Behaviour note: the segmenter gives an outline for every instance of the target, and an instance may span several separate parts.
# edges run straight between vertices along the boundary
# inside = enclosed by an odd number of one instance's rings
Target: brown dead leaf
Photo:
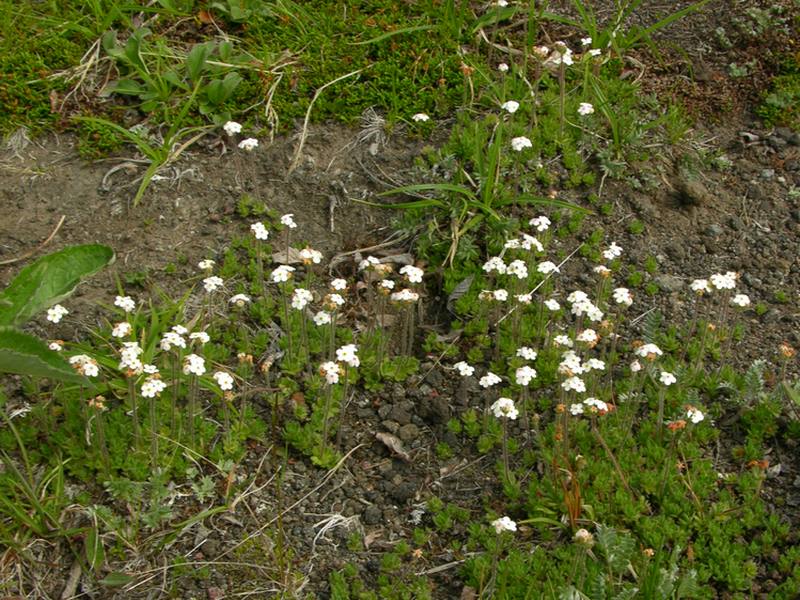
[[[381,442],[397,456],[406,462],[410,462],[410,456],[403,446],[399,438],[389,433],[383,432],[379,432],[375,434],[376,439]]]

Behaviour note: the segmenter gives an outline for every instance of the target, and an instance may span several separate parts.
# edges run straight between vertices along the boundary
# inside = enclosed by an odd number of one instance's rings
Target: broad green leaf
[[[208,43],[198,44],[193,47],[189,53],[186,60],[187,73],[191,82],[196,84],[201,76],[205,66],[206,62],[212,51],[214,46],[213,42],[206,42]]]
[[[8,325],[19,326],[38,313],[57,303],[73,293],[82,278],[92,275],[114,260],[114,252],[110,247],[97,244],[72,246],[40,258],[22,270],[0,295],[0,325]]]
[[[71,382],[87,382],[84,378],[78,375],[69,363],[59,354],[49,349],[43,341],[33,336],[12,327],[0,326],[0,372],[11,373]]]
[[[120,79],[110,85],[104,92],[106,94],[115,93],[125,95],[133,95],[137,96],[145,92],[145,87],[135,80],[129,79]]]

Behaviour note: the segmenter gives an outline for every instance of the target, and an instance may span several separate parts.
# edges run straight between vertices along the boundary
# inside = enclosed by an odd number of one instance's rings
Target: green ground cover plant
[[[257,488],[269,487],[276,502],[259,532],[226,549],[250,581],[267,574],[278,597],[315,597],[304,589],[303,558],[283,524],[288,507],[284,480],[289,462],[301,462],[315,474],[336,473],[359,448],[342,435],[360,400],[376,399],[392,385],[421,377],[421,360],[433,357],[447,392],[468,385],[468,405],[451,416],[430,460],[442,470],[459,454],[480,462],[482,494],[468,500],[426,495],[416,503],[409,535],[375,551],[357,529],[342,544],[354,556],[376,558],[368,573],[354,561],[327,575],[330,598],[441,598],[430,570],[416,561],[447,551],[464,598],[747,598],[767,562],[778,574],[771,598],[792,598],[800,586],[800,554],[793,528],[765,498],[771,444],[798,443],[799,384],[786,374],[797,352],[786,342],[740,373],[731,366],[750,305],[733,270],[710,273],[680,292],[690,314],[684,324],[666,323],[658,310],[636,313],[644,297],[658,295],[656,255],[636,265],[593,219],[592,208],[606,213],[602,185],[648,157],[648,143],[673,136],[682,115],[640,94],[636,83],[622,77],[625,52],[705,2],[698,3],[648,27],[623,31],[624,21],[642,2],[621,3],[611,24],[600,26],[589,7],[575,0],[579,21],[557,18],[542,2],[492,4],[481,11],[464,2],[368,3],[345,10],[335,2],[166,2],[124,5],[97,1],[67,12],[74,26],[35,34],[30,44],[95,43],[114,79],[106,92],[122,106],[134,109],[160,137],[115,121],[113,103],[102,116],[81,114],[72,121],[133,144],[150,161],[132,205],[135,210],[151,179],[200,135],[218,135],[234,157],[256,151],[270,129],[310,113],[352,121],[373,105],[385,112],[379,127],[400,126],[419,138],[455,110],[451,134],[441,148],[423,153],[412,180],[369,200],[401,211],[401,226],[419,234],[412,253],[398,258],[367,254],[337,267],[301,235],[303,219],[273,211],[258,189],[237,199],[233,235],[224,249],[196,265],[179,290],[145,292],[146,274],[133,271],[119,283],[97,326],[88,327],[62,303],[80,279],[111,261],[107,247],[70,248],[27,266],[0,296],[0,370],[20,375],[11,388],[26,408],[10,414],[6,392],[0,390],[0,542],[5,549],[1,564],[33,564],[31,549],[39,539],[61,546],[97,588],[131,594],[152,579],[152,572],[118,568],[130,557],[170,556],[169,576],[204,578],[233,564],[195,561],[193,550],[176,558],[168,549],[191,529],[235,512]],[[222,27],[230,38],[176,43],[169,28],[188,18]],[[20,327],[45,310],[40,330],[70,321],[82,333],[74,339],[39,341]],[[565,203],[546,191],[560,179],[573,189],[596,188],[587,208]],[[425,310],[435,296],[443,300],[451,331],[423,330]],[[413,460],[398,438],[380,430],[375,437],[397,461]],[[550,21],[573,28],[563,41],[545,41],[539,35]],[[358,80],[334,94],[316,92],[338,78],[358,71]],[[53,18],[2,4],[12,22]],[[477,35],[493,50],[466,56],[460,49]],[[495,55],[509,39],[525,39],[524,52]],[[7,576],[0,585],[6,595],[26,593],[19,581]],[[256,446],[262,453],[255,474],[243,468]],[[632,219],[629,233],[645,234],[645,223]],[[141,11],[153,18],[149,27],[133,24]],[[319,536],[338,523],[328,514]],[[48,122],[34,110],[29,124]]]

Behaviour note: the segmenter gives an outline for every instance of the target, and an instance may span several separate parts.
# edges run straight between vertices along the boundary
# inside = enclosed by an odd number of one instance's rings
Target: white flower
[[[220,288],[223,284],[222,278],[216,276],[213,276],[203,279],[203,285],[206,292],[211,293],[215,291]]]
[[[214,260],[209,259],[205,259],[198,263],[198,268],[205,271],[209,271],[213,269],[216,264]]]
[[[405,288],[397,292],[392,293],[389,299],[393,302],[399,302],[412,303],[417,302],[419,298],[419,294],[409,289]]]
[[[251,301],[250,297],[242,293],[233,296],[229,299],[229,303],[233,304],[240,308]]]
[[[516,352],[516,356],[522,358],[526,360],[535,360],[537,357],[537,352],[531,348],[526,346],[523,346],[518,348]]]
[[[379,282],[379,287],[387,291],[391,291],[395,286],[395,282],[392,280],[386,279],[384,279]]]
[[[336,355],[337,361],[344,362],[351,367],[358,367],[360,363],[359,357],[357,355],[358,347],[354,344],[348,344],[336,349]]]
[[[617,288],[613,290],[612,296],[615,302],[626,306],[630,306],[633,302],[633,298],[631,292],[626,288]]]
[[[637,360],[635,360],[630,363],[630,368],[631,372],[636,373],[640,371],[641,371],[642,367],[641,363]]]
[[[587,46],[591,45],[593,40],[592,39],[591,37],[586,37],[581,39],[581,45],[583,46]]]
[[[340,378],[341,368],[336,362],[328,361],[329,362],[322,363],[319,370],[320,374],[324,376],[327,384],[332,385],[338,383]]]
[[[173,331],[165,333],[160,341],[160,348],[164,351],[170,351],[173,347],[182,348],[186,348],[186,341],[181,335]]]
[[[621,256],[623,249],[614,242],[612,242],[608,248],[602,253],[605,259],[610,261]]]
[[[518,385],[524,386],[528,386],[530,382],[537,377],[537,373],[535,369],[527,365],[515,369],[515,380]]]
[[[504,516],[493,521],[492,526],[494,527],[497,534],[500,534],[505,531],[513,532],[517,532],[517,526],[515,522],[508,517]]]
[[[189,354],[184,358],[183,373],[187,375],[192,374],[198,376],[202,376],[205,372],[205,361],[201,356],[194,354]]]
[[[582,342],[587,344],[592,345],[596,344],[599,339],[598,334],[592,329],[585,329],[576,336],[576,341]]]
[[[560,309],[560,305],[557,300],[553,299],[548,299],[544,301],[544,305],[548,310],[552,311],[556,311]]]
[[[663,385],[668,386],[674,384],[677,380],[675,376],[671,372],[661,371],[659,378],[659,380]]]
[[[529,251],[534,248],[539,252],[543,252],[544,248],[540,241],[535,237],[525,233],[523,233],[521,239],[520,244],[522,248]]]
[[[307,304],[313,300],[313,294],[309,290],[302,288],[298,288],[294,290],[291,303],[292,307],[297,310],[301,310],[305,308]]]
[[[574,416],[578,416],[583,414],[584,412],[584,407],[583,403],[575,403],[577,404],[572,404],[569,409],[570,413]]]
[[[585,102],[581,102],[577,110],[578,114],[582,116],[586,116],[594,113],[595,111],[594,106],[590,103]]]
[[[257,222],[250,225],[251,231],[257,240],[267,240],[269,236],[269,232],[265,226],[262,222]]]
[[[142,384],[140,393],[143,398],[155,398],[168,386],[164,381],[157,377],[148,377]]]
[[[160,373],[159,372],[159,370],[155,365],[151,364],[143,364],[142,369],[143,372],[151,375]]]
[[[126,337],[132,333],[132,327],[130,323],[124,321],[116,324],[113,328],[111,333],[112,337],[118,338],[122,338]]]
[[[604,414],[608,412],[608,406],[605,402],[593,397],[589,397],[583,401],[584,405],[589,407],[591,412],[598,412]]]
[[[501,302],[505,302],[508,298],[508,294],[507,290],[503,289],[499,289],[492,291],[492,295],[495,301]]]
[[[232,376],[228,373],[223,371],[218,371],[213,374],[213,377],[222,391],[228,391],[233,389],[234,380]]]
[[[730,271],[724,274],[715,274],[710,277],[711,284],[719,290],[730,289],[735,289],[738,273]]]
[[[423,270],[417,267],[410,265],[406,265],[399,270],[400,274],[403,274],[410,283],[421,283],[424,274]]]
[[[143,365],[139,358],[139,356],[143,353],[143,349],[139,346],[138,342],[133,341],[131,342],[124,342],[120,351],[120,355],[121,359],[118,368],[121,370],[130,371],[136,374],[143,372]]]
[[[280,265],[274,269],[271,275],[271,278],[274,283],[283,283],[288,281],[292,276],[292,274],[295,270],[295,268],[288,265]]]
[[[690,285],[690,289],[700,295],[712,292],[711,288],[707,279],[697,279],[692,281]]]
[[[47,320],[53,323],[59,323],[63,317],[70,313],[66,308],[59,304],[55,304],[55,305],[48,309],[46,316]]]
[[[519,294],[515,295],[516,300],[521,304],[528,305],[532,303],[533,297],[533,293],[527,293],[525,294]]]
[[[589,296],[584,292],[580,290],[575,290],[567,296],[567,301],[571,304],[587,301]]]
[[[416,122],[426,122],[430,120],[430,116],[424,113],[417,113],[412,116],[412,120]]]
[[[504,73],[508,72],[509,68],[508,64],[504,63],[500,63],[497,67],[498,71],[502,73]]]
[[[692,423],[696,424],[704,420],[704,415],[701,411],[696,408],[692,406],[687,406],[686,416]]]
[[[582,369],[586,372],[593,370],[598,370],[602,371],[605,370],[605,362],[599,359],[595,358],[591,358],[582,364]]]
[[[331,323],[331,316],[328,312],[324,311],[318,311],[313,318],[314,323],[318,326],[322,326]]]
[[[326,296],[326,302],[329,306],[334,308],[344,306],[345,302],[344,298],[338,293],[331,293]]]
[[[347,286],[346,280],[340,278],[336,278],[331,281],[330,285],[331,289],[339,291],[345,290]]]
[[[563,65],[569,66],[573,64],[572,52],[564,42],[556,42],[553,50],[544,62],[544,66],[548,68],[554,68]]]
[[[484,388],[488,388],[493,386],[501,382],[503,380],[498,376],[491,372],[486,372],[488,373],[479,379],[479,385]]]
[[[487,273],[496,272],[500,274],[506,274],[507,267],[503,261],[501,257],[496,256],[489,259],[481,268]]]
[[[512,149],[519,152],[527,148],[532,148],[532,143],[530,139],[523,136],[512,138],[511,143]]]
[[[63,342],[59,340],[54,340],[48,344],[48,347],[51,351],[60,352],[63,350]]]
[[[562,346],[570,348],[574,347],[573,346],[573,342],[568,336],[561,334],[563,335],[556,335],[553,339],[553,344],[557,346]]]
[[[318,251],[308,247],[306,247],[300,251],[300,256],[303,263],[307,265],[310,264],[319,264],[322,259],[322,253]]]
[[[495,4],[496,4],[497,7],[504,8],[508,6],[508,1],[506,0],[496,0]]]
[[[467,377],[474,375],[474,368],[464,361],[459,361],[453,366],[458,371],[460,376]]]
[[[282,215],[280,220],[281,224],[290,229],[298,227],[293,218],[294,214],[292,213],[288,213],[283,215]]]
[[[726,274],[716,273],[709,278],[713,286],[719,290],[731,290],[736,287],[736,280],[737,274],[732,271],[728,271]]]
[[[198,332],[194,332],[189,334],[189,339],[193,341],[198,341],[202,346],[210,341],[210,336],[204,331],[200,331]]]
[[[652,361],[657,357],[662,355],[663,353],[660,348],[656,345],[652,343],[647,343],[639,347],[635,350],[635,354],[640,357]]]
[[[519,108],[519,102],[512,100],[504,102],[501,106],[501,108],[511,114],[515,113]]]
[[[599,56],[602,52],[602,50],[598,48],[594,48],[596,49],[591,49],[587,52],[590,56],[595,57]]]
[[[737,294],[730,300],[730,304],[744,308],[750,305],[750,300],[748,296],[744,294]]]
[[[572,350],[568,350],[562,355],[562,360],[557,369],[559,374],[571,377],[572,376],[582,374],[584,370],[580,357]]]
[[[87,377],[96,377],[99,373],[99,368],[96,360],[85,354],[79,354],[69,358],[69,362],[80,375]]]
[[[254,138],[247,138],[239,142],[238,148],[249,152],[257,148],[259,144],[258,140]]]
[[[543,261],[537,265],[537,271],[542,274],[546,275],[555,272],[559,272],[559,267],[550,261]]]
[[[516,276],[519,279],[526,279],[528,276],[528,270],[527,266],[525,262],[521,260],[514,260],[508,265],[507,270],[507,274]]]
[[[241,132],[242,130],[242,126],[240,123],[233,121],[227,121],[223,127],[224,130],[228,136],[232,136]]]
[[[188,329],[182,325],[178,324],[179,325],[174,325],[170,330],[177,334],[182,336],[188,334]]]
[[[496,418],[507,418],[515,421],[519,414],[517,409],[514,404],[513,399],[502,397],[497,400],[492,404],[490,409]]]
[[[532,49],[534,54],[538,56],[539,58],[543,59],[547,57],[550,53],[550,49],[546,46],[542,45],[543,46],[537,46]]]
[[[122,309],[124,312],[129,313],[136,309],[136,304],[134,300],[128,296],[116,296],[115,299],[114,305]]]
[[[544,215],[540,215],[529,220],[529,225],[533,226],[537,231],[542,232],[546,231],[550,227],[551,223],[550,219]]]
[[[587,300],[578,301],[572,304],[571,311],[575,316],[580,316],[584,314],[588,314],[592,310],[594,306],[592,302],[587,299]]]
[[[601,265],[597,265],[599,266],[594,267],[593,272],[598,274],[602,276],[603,277],[607,277],[611,274],[611,270],[606,267],[607,266]]]
[[[362,271],[366,269],[369,269],[379,264],[380,264],[380,260],[373,256],[369,256],[359,262],[358,271]]]
[[[564,381],[561,385],[562,388],[567,391],[574,390],[575,392],[582,393],[586,391],[585,382],[584,384],[583,380],[576,376],[572,376]]]

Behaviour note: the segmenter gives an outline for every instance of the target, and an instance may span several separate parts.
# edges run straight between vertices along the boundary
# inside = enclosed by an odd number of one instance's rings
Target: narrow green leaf
[[[12,327],[0,326],[0,372],[13,373],[62,381],[81,383],[86,383],[85,378],[79,376],[68,362],[59,354],[49,349],[43,341],[33,336]]]
[[[379,42],[397,35],[419,31],[424,31],[433,29],[434,25],[421,25],[417,26],[413,26],[390,31],[371,39],[359,42],[354,42],[349,45],[364,45]]]
[[[133,581],[133,577],[124,573],[118,572],[109,573],[104,579],[98,581],[99,584],[108,587],[121,587]]]
[[[105,562],[105,555],[104,548],[101,537],[99,536],[96,528],[92,527],[89,530],[84,542],[86,556],[89,566],[95,571],[99,570]]]
[[[0,295],[0,325],[21,325],[35,315],[71,295],[82,278],[92,275],[114,260],[114,252],[110,247],[97,244],[72,246],[40,258],[23,269]]]

